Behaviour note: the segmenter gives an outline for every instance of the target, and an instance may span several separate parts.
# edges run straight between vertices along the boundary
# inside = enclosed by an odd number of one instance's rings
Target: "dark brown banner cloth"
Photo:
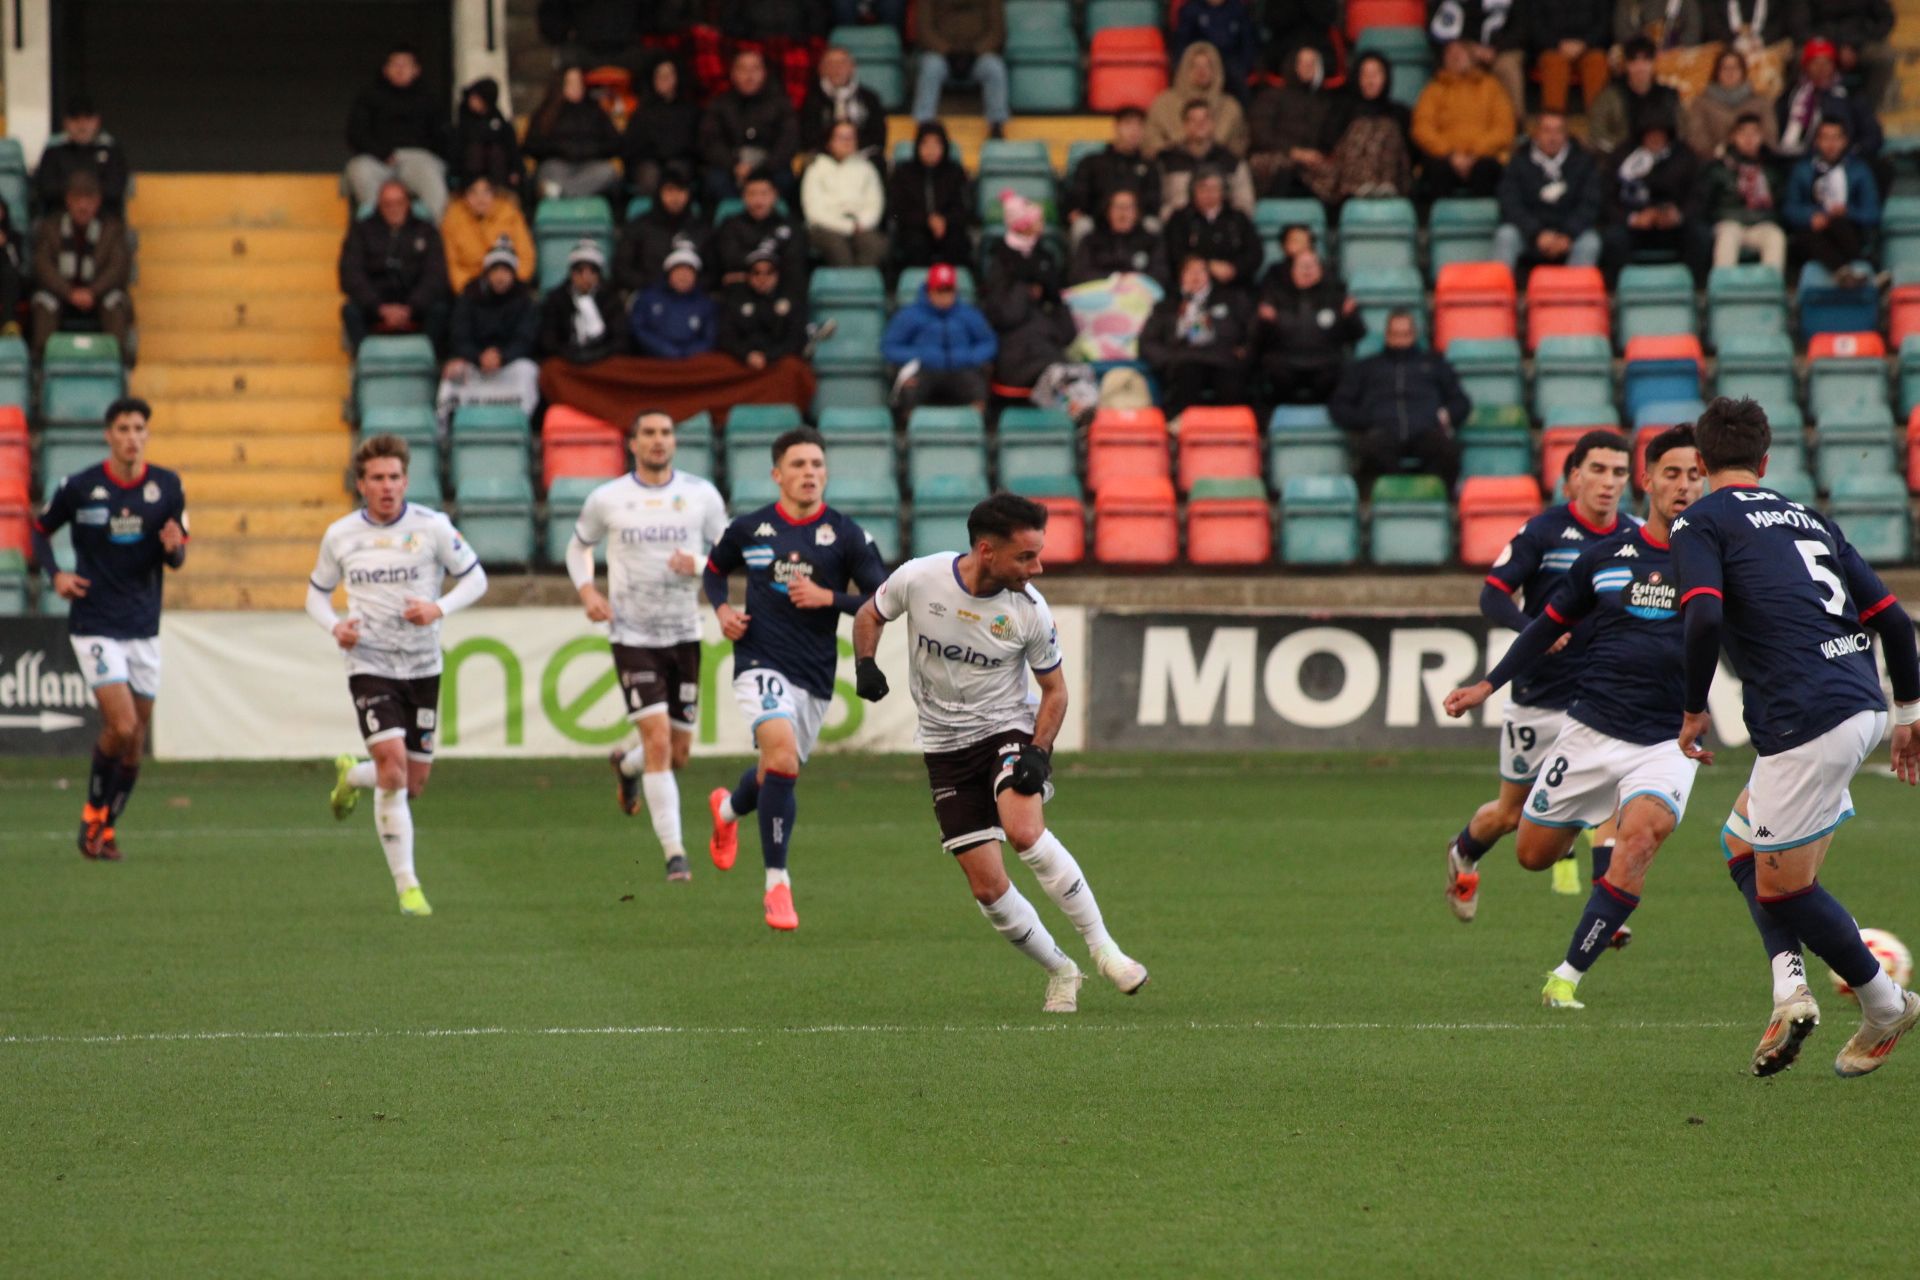
[[[817,381],[812,366],[797,357],[786,357],[756,372],[727,355],[715,352],[674,360],[619,355],[589,366],[575,365],[554,357],[542,362],[540,389],[548,403],[564,404],[620,426],[628,425],[640,411],[651,408],[666,411],[678,422],[706,410],[718,421],[736,404],[793,404],[804,412],[812,402]]]

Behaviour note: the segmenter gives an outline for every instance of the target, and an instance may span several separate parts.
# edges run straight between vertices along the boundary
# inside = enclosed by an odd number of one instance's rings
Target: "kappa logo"
[[[1584,540],[1584,535],[1580,530],[1570,527],[1563,530],[1561,536],[1563,540]]]
[[[105,488],[101,486],[95,486],[92,490],[89,496],[91,500],[106,500],[109,496]]]
[[[765,521],[758,525],[754,531],[754,536],[759,537],[770,537],[774,536],[775,532],[771,524]]]
[[[1773,833],[1764,825],[1755,829],[1755,835],[1762,839],[1770,839]]]
[[[1637,549],[1631,545],[1627,545],[1620,548],[1616,553],[1616,558],[1639,558]]]
[[[1673,522],[1670,529],[1670,536],[1679,532],[1683,529],[1687,527],[1687,521],[1685,517],[1681,517]]]

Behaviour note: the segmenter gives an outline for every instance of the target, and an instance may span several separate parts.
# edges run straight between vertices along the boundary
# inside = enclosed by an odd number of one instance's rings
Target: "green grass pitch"
[[[12,1276],[408,1275],[1683,1276],[1908,1271],[1920,1044],[1868,1080],[1838,1081],[1827,1068],[1856,1016],[1813,967],[1827,1020],[1795,1072],[1761,1083],[1745,1072],[1768,1007],[1766,963],[1718,856],[1717,830],[1747,766],[1735,756],[1704,772],[1688,820],[1655,867],[1630,951],[1604,957],[1582,989],[1585,1013],[1549,1013],[1536,1000],[1580,907],[1517,868],[1505,843],[1488,859],[1480,921],[1464,928],[1443,907],[1441,846],[1491,787],[1491,751],[1434,755],[1153,759],[1088,756],[1063,765],[1050,821],[1085,867],[1115,934],[1155,975],[1137,999],[1090,979],[1077,1017],[1041,1016],[1042,974],[992,933],[936,842],[923,773],[915,758],[819,759],[803,778],[793,869],[802,930],[773,937],[760,920],[757,837],[743,827],[741,867],[723,876],[697,855],[692,885],[666,885],[647,821],[618,814],[603,763],[444,761],[415,813],[431,920],[399,917],[366,811],[335,825],[324,804],[330,768],[154,764],[121,827],[124,865],[88,865],[72,849],[82,764],[6,763],[0,778],[0,1271]],[[1843,830],[1825,880],[1865,921],[1920,939],[1910,831],[1920,798],[1876,776],[1855,784],[1862,816]],[[739,765],[700,760],[682,778],[691,844],[705,841],[704,793]],[[1083,955],[1059,913],[1041,904],[1058,937]]]

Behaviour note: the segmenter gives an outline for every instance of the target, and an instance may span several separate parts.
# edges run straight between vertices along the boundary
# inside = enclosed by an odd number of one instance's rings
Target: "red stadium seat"
[[[1907,481],[1910,492],[1920,493],[1920,406],[1916,406],[1907,423]]]
[[[1586,334],[1610,337],[1610,308],[1601,271],[1594,267],[1542,267],[1533,269],[1527,288],[1528,329],[1527,348],[1534,351],[1543,337]]]
[[[1704,369],[1704,356],[1698,336],[1689,334],[1639,336],[1629,339],[1625,355],[1628,364],[1643,360],[1692,360]]]
[[[32,506],[31,485],[32,454],[25,436],[0,435],[0,504]]]
[[[1541,491],[1530,476],[1480,476],[1467,479],[1461,487],[1459,503],[1461,563],[1471,566],[1490,565],[1523,523],[1542,510]]]
[[[549,407],[542,429],[542,461],[543,487],[550,488],[554,480],[563,476],[614,477],[627,469],[628,457],[623,434],[618,427],[563,404]]]
[[[1196,479],[1204,477],[1261,477],[1262,467],[1258,425],[1251,408],[1244,406],[1190,408],[1179,419],[1179,488],[1182,493],[1190,492]]]
[[[1906,337],[1920,332],[1920,283],[1895,286],[1889,293],[1889,324],[1888,343],[1894,350],[1898,350]]]
[[[1499,262],[1453,263],[1442,266],[1435,289],[1434,349],[1444,352],[1454,338],[1517,338],[1516,291],[1511,273]]]
[[[1347,0],[1347,33],[1350,38],[1356,38],[1365,30],[1376,27],[1405,27],[1424,28],[1429,20],[1425,0]]]
[[[25,439],[28,435],[28,426],[24,411],[20,406],[10,405],[0,405],[0,440],[15,438]]]
[[[1068,566],[1082,564],[1086,557],[1086,511],[1080,499],[1063,496],[1037,496],[1032,499],[1046,509],[1049,515],[1043,561],[1047,566]]]
[[[1177,505],[1171,481],[1165,477],[1135,475],[1112,480],[1095,499],[1094,556],[1100,564],[1141,565],[1165,565],[1178,561],[1180,543]]]
[[[1137,476],[1171,479],[1168,432],[1163,414],[1155,407],[1133,410],[1102,410],[1096,414],[1088,433],[1087,486],[1097,497],[1108,484],[1117,478]]]
[[[1815,335],[1808,341],[1807,354],[1810,363],[1824,359],[1884,358],[1887,351],[1885,342],[1877,332],[1834,333],[1829,332]]]
[[[1086,94],[1089,110],[1107,114],[1131,106],[1145,110],[1168,85],[1167,56],[1164,39],[1158,28],[1111,28],[1094,33],[1090,43]]]
[[[1249,498],[1200,498],[1189,503],[1187,525],[1187,560],[1194,565],[1262,565],[1270,560],[1272,553],[1272,511],[1265,499]]]

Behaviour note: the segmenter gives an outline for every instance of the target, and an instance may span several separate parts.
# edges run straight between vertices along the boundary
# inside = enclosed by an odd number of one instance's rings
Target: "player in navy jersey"
[[[1596,845],[1592,893],[1562,962],[1549,976],[1541,998],[1548,1007],[1579,1009],[1576,986],[1600,953],[1630,940],[1627,918],[1637,906],[1652,859],[1683,817],[1697,765],[1678,750],[1675,738],[1683,714],[1682,631],[1669,542],[1669,527],[1701,492],[1702,473],[1691,429],[1682,425],[1659,434],[1647,447],[1648,519],[1642,527],[1629,526],[1580,553],[1551,600],[1484,680],[1449,694],[1445,710],[1455,718],[1482,704],[1496,688],[1537,668],[1560,638],[1585,621],[1590,627],[1583,666],[1565,725],[1546,754],[1547,762],[1525,804],[1517,841],[1518,860],[1531,871],[1555,866],[1568,853],[1579,830],[1613,818],[1618,828],[1613,846]]]
[[[1745,791],[1746,809],[1727,824],[1753,851],[1750,882],[1735,871],[1770,956],[1795,939],[1820,957],[1859,997],[1863,1023],[1835,1057],[1835,1072],[1849,1078],[1875,1071],[1920,1016],[1920,996],[1900,989],[1865,945],[1851,915],[1817,880],[1834,832],[1853,812],[1848,783],[1886,733],[1888,714],[1868,630],[1880,636],[1896,702],[1891,754],[1893,772],[1910,785],[1920,781],[1920,656],[1909,616],[1831,520],[1760,485],[1772,436],[1764,410],[1753,401],[1720,398],[1709,404],[1695,428],[1712,491],[1675,525],[1673,542],[1685,625],[1685,717],[1676,741],[1690,757],[1711,765],[1713,754],[1701,745],[1711,723],[1707,703],[1722,643],[1744,687],[1744,718],[1758,756]],[[1770,1074],[1791,1065],[1819,1018],[1810,992],[1803,986],[1776,1007],[1751,1063],[1755,1075]]]
[[[736,857],[738,817],[757,811],[766,873],[763,905],[768,926],[784,931],[798,928],[787,864],[795,821],[797,773],[817,741],[833,695],[840,615],[852,616],[888,576],[872,538],[852,520],[824,503],[827,472],[823,437],[811,428],[797,428],[778,437],[772,445],[773,476],[781,496],[777,502],[737,517],[713,547],[701,582],[726,637],[733,642],[734,693],[753,734],[758,758],[731,791],[719,787],[709,796],[714,825],[709,851],[717,868],[730,869]],[[744,612],[728,604],[728,575],[744,567],[748,579]]]
[[[1585,432],[1563,464],[1568,500],[1527,521],[1497,558],[1486,579],[1479,602],[1484,615],[1494,623],[1520,633],[1541,613],[1574,560],[1586,547],[1620,530],[1619,502],[1628,485],[1631,456],[1628,439],[1615,430]],[[1577,627],[1534,669],[1517,680],[1503,713],[1499,752],[1499,790],[1496,798],[1482,805],[1448,847],[1446,901],[1457,918],[1468,923],[1477,915],[1478,861],[1501,838],[1517,829],[1526,797],[1573,700],[1590,627]],[[1556,890],[1578,892],[1577,868],[1570,862],[1571,886],[1557,883],[1565,873],[1555,867]],[[1605,858],[1606,831],[1595,834],[1596,857]]]
[[[189,538],[184,488],[177,473],[145,462],[151,411],[144,399],[121,398],[105,411],[107,460],[62,478],[31,530],[34,558],[60,597],[68,601],[70,641],[101,711],[102,727],[96,744],[78,838],[80,853],[91,859],[120,860],[115,827],[136,785],[161,673],[159,636],[164,570],[184,566]],[[61,570],[50,535],[70,524],[76,563],[72,571]]]

